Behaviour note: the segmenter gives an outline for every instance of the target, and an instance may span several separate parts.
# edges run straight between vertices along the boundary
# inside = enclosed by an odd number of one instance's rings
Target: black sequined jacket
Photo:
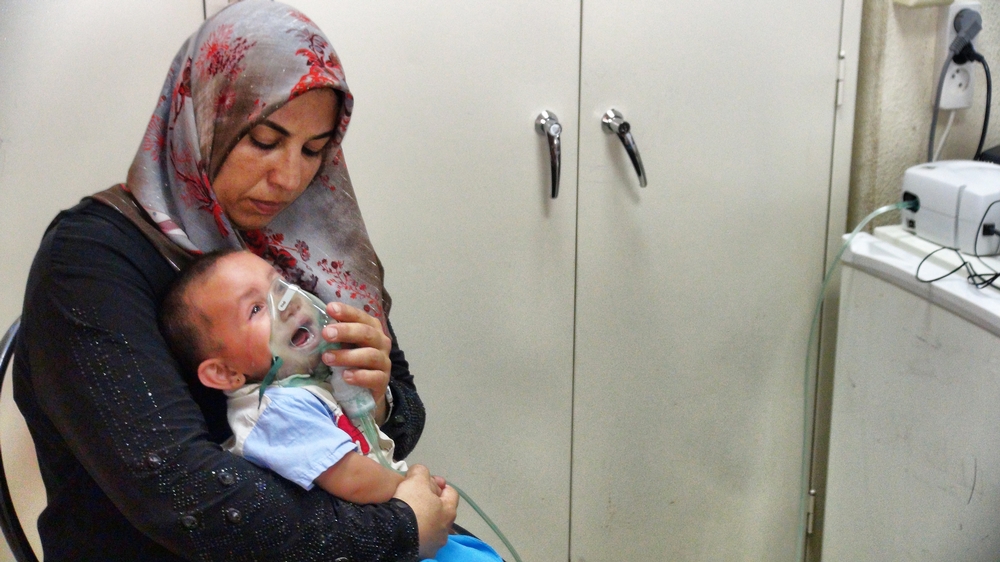
[[[317,487],[308,492],[220,448],[219,444],[228,436],[224,396],[181,374],[157,328],[157,306],[176,273],[128,219],[100,203],[88,199],[58,216],[48,230],[32,266],[26,290],[21,332],[16,343],[13,377],[15,399],[31,430],[47,495],[47,506],[37,522],[46,562],[96,560],[185,560],[406,561],[418,559],[418,537],[414,512],[401,500],[363,507],[338,500]],[[394,413],[383,428],[395,441],[397,456],[405,456],[414,446],[423,427],[424,412],[403,354],[394,342],[391,354]]]

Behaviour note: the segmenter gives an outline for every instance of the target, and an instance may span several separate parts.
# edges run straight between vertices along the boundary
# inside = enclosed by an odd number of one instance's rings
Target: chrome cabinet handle
[[[561,141],[560,137],[562,129],[557,117],[554,113],[546,110],[541,112],[536,119],[536,130],[540,133],[546,135],[549,147],[551,168],[552,184],[551,198],[558,197],[561,165]]]
[[[623,115],[613,107],[607,111],[602,118],[603,128],[606,133],[612,133],[617,134],[628,154],[639,178],[639,183],[641,187],[646,187],[647,183],[646,176],[639,152],[633,137],[630,131],[630,124],[623,119]]]

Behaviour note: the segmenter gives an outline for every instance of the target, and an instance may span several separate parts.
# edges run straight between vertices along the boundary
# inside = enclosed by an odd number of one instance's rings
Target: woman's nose
[[[280,188],[293,191],[299,189],[301,180],[301,156],[292,150],[287,150],[282,152],[271,172],[271,183]]]

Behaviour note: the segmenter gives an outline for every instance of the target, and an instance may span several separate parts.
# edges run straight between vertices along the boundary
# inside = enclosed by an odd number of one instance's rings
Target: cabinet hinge
[[[814,528],[814,522],[816,493],[816,489],[811,489],[809,492],[806,517],[807,517],[806,526],[806,532],[807,536],[813,534]]]
[[[837,108],[841,107],[843,100],[843,95],[846,72],[846,51],[841,50],[839,54],[838,69],[836,88],[836,96],[835,105]]]

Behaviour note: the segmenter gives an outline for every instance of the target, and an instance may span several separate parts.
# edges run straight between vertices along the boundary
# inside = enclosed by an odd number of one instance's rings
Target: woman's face
[[[338,98],[334,91],[326,88],[312,90],[290,101],[255,127],[237,143],[226,159],[213,183],[213,188],[220,206],[234,225],[243,230],[262,228],[303,193],[317,172],[323,159],[323,151],[334,134],[336,117],[338,113]]]

